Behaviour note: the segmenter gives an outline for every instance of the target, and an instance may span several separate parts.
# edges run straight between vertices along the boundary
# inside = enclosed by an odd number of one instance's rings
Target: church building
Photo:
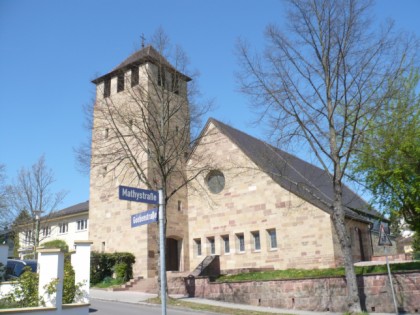
[[[326,268],[340,266],[342,259],[340,248],[331,219],[333,193],[330,179],[324,170],[302,160],[215,119],[209,119],[201,133],[199,138],[185,155],[185,161],[181,162],[183,171],[187,175],[202,164],[202,171],[187,185],[174,194],[167,205],[166,264],[168,271],[191,272],[208,256],[219,256],[221,270],[226,272],[244,269]],[[187,91],[190,78],[177,70],[152,45],[135,52],[112,71],[92,81],[96,86],[92,138],[92,164],[90,178],[89,223],[89,240],[93,241],[93,250],[105,252],[131,252],[136,258],[133,274],[147,278],[156,276],[158,268],[158,223],[152,223],[131,228],[131,216],[152,209],[151,205],[118,199],[118,189],[119,185],[132,186],[141,185],[137,178],[143,177],[153,183],[155,172],[149,158],[154,152],[152,138],[133,139],[124,136],[124,130],[135,135],[132,128],[138,128],[139,136],[143,131],[135,125],[135,120],[151,118],[150,104],[158,98],[155,88],[164,89],[172,99],[183,104],[180,108],[181,113],[189,113]],[[370,231],[372,219],[380,217],[364,200],[345,186],[343,192],[347,228],[351,238],[354,261],[370,260],[374,250]],[[136,160],[121,158],[129,150]],[[118,152],[118,158],[108,156],[106,150]],[[117,124],[126,124],[117,134],[115,128]],[[123,117],[117,108],[123,108],[129,115]],[[177,125],[169,128],[175,133],[180,132]],[[146,167],[136,169],[136,162]],[[143,111],[148,111],[150,116],[144,115]],[[146,97],[140,93],[149,93]]]

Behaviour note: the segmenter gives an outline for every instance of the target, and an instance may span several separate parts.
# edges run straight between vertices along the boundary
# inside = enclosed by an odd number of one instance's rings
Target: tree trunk
[[[334,183],[335,198],[333,206],[334,207],[332,216],[332,220],[342,253],[344,267],[345,271],[347,287],[347,301],[348,311],[351,313],[361,313],[361,306],[355,270],[353,260],[350,238],[346,230],[344,209],[342,205],[342,188],[340,183]]]

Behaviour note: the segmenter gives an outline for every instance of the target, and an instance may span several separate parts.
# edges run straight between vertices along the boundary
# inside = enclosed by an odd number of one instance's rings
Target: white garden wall
[[[87,241],[75,241],[76,250],[71,259],[72,265],[75,271],[75,284],[82,283],[81,290],[83,294],[78,299],[77,303],[62,305],[63,278],[64,272],[64,253],[58,249],[42,249],[38,251],[39,293],[46,302],[46,307],[27,308],[17,309],[8,309],[0,310],[0,314],[8,314],[53,315],[81,315],[89,313],[89,293],[90,271],[90,250],[91,242]],[[44,286],[57,278],[56,291],[53,295],[49,296],[45,293]],[[0,283],[0,298],[10,291],[12,282]],[[4,258],[3,250],[0,247],[0,261],[7,260],[7,250]]]

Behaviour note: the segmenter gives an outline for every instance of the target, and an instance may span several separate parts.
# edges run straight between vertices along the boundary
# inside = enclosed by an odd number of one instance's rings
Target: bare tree
[[[287,27],[281,29],[273,25],[268,26],[265,33],[268,43],[263,55],[250,53],[249,45],[241,40],[238,45],[238,53],[242,71],[238,75],[242,91],[251,96],[261,114],[260,119],[267,121],[279,143],[295,140],[303,140],[324,170],[330,174],[331,184],[335,197],[330,206],[332,213],[331,217],[340,245],[343,256],[348,290],[348,308],[350,312],[359,312],[361,308],[351,251],[351,242],[345,227],[345,210],[342,199],[343,179],[347,171],[349,162],[370,121],[382,107],[385,101],[394,96],[400,82],[399,77],[408,71],[413,60],[415,42],[407,36],[394,33],[392,22],[375,33],[369,14],[372,1],[344,0],[288,0],[288,12]]]
[[[54,175],[52,170],[47,168],[44,156],[41,156],[37,162],[28,169],[23,167],[18,173],[14,184],[7,186],[7,202],[10,213],[14,218],[18,218],[23,211],[29,216],[29,221],[23,222],[13,225],[19,230],[14,233],[26,232],[26,245],[33,246],[34,254],[39,244],[42,240],[41,233],[42,228],[49,228],[44,224],[52,212],[56,210],[67,194],[64,190],[54,193],[52,190],[52,186],[55,181]],[[21,231],[22,228],[26,231]]]
[[[112,190],[116,183],[156,190],[162,189],[164,202],[164,239],[166,239],[166,206],[174,195],[186,196],[186,186],[208,168],[202,166],[203,159],[189,160],[188,169],[186,164],[193,146],[199,138],[198,131],[202,116],[210,110],[212,102],[196,103],[199,95],[196,83],[192,78],[197,76],[189,72],[188,67],[189,63],[186,54],[178,47],[172,47],[165,33],[160,28],[151,40],[152,45],[146,47],[135,53],[131,59],[117,67],[118,71],[113,74],[121,78],[118,89],[121,93],[109,96],[106,78],[93,82],[98,84],[104,80],[102,91],[98,90],[104,97],[98,96],[92,110],[87,112],[89,117],[93,117],[92,128],[92,150],[78,150],[78,160],[86,163],[90,154],[91,174],[102,173],[104,179],[108,177]],[[164,275],[159,274],[159,283]]]

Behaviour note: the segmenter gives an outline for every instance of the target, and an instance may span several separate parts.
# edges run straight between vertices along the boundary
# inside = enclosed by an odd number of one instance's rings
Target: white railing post
[[[78,287],[82,295],[76,296],[75,302],[82,303],[89,303],[90,272],[90,260],[91,246],[93,242],[89,241],[74,241],[76,251],[72,254],[71,259],[71,263],[75,272],[75,282]]]
[[[38,291],[40,296],[44,301],[46,307],[54,307],[58,309],[62,308],[63,283],[64,271],[64,253],[59,249],[41,249],[37,251],[39,252],[38,259],[39,281]],[[54,286],[55,292],[50,295],[47,292],[47,287],[54,281],[56,282]]]

